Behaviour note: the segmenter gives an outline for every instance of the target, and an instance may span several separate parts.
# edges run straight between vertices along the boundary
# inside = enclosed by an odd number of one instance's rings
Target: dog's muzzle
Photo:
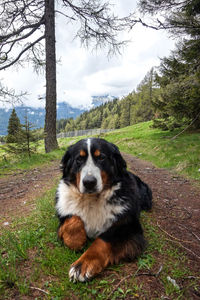
[[[92,175],[86,175],[83,179],[83,185],[85,189],[85,192],[90,193],[94,193],[96,191],[97,183],[97,179]]]

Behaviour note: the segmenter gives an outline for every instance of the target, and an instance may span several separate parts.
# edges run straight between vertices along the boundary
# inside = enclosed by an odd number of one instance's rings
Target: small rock
[[[9,224],[9,222],[4,222],[3,224],[4,226],[8,226]]]
[[[163,199],[163,203],[164,202],[168,203],[169,201],[169,199]]]
[[[180,289],[179,285],[176,283],[176,281],[169,276],[167,276],[167,280],[173,284],[175,288],[176,287],[178,289]]]

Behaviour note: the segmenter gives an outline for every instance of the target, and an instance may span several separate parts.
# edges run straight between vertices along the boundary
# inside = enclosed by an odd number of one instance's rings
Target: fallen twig
[[[110,294],[108,295],[108,299],[110,299],[110,297],[118,288],[123,282],[133,276],[136,276],[140,269],[139,267],[136,272],[133,274],[132,273],[122,278],[119,282],[114,288]]]
[[[162,231],[167,235],[173,239],[179,242],[189,243],[193,243],[193,241],[188,241],[179,239],[173,236],[163,229],[158,223],[157,221],[157,224],[158,228]]]
[[[157,273],[148,272],[142,273],[138,273],[134,276],[151,276],[158,277],[161,272],[163,268],[163,265],[161,265]]]
[[[178,223],[179,226],[184,228],[188,231],[199,241],[200,241],[200,240],[199,236],[192,231],[188,229],[188,227],[183,224]]]
[[[193,232],[191,232],[192,235],[199,241],[200,241],[200,238]]]
[[[185,277],[181,278],[183,279],[200,279],[200,277],[196,276],[187,276]]]
[[[158,277],[161,272],[163,268],[163,266],[161,265],[157,273],[145,272],[147,273],[138,273],[140,269],[139,267],[136,272],[134,274],[130,274],[121,279],[112,291],[108,296],[109,299],[110,297],[118,288],[122,283],[131,277],[142,276],[151,276]]]
[[[130,274],[126,276],[120,280],[118,284],[117,284],[109,295],[108,294],[108,298],[109,300],[111,296],[118,288],[123,282],[132,276],[135,276],[132,274]]]
[[[166,240],[173,242],[180,244],[178,245],[180,246],[185,250],[189,252],[193,255],[198,259],[200,260],[200,256],[199,256],[191,250],[188,248],[182,245],[179,241],[168,239],[166,237]]]
[[[30,289],[32,289],[40,291],[48,295],[49,295],[49,292],[46,291],[40,288],[36,287],[30,287]]]
[[[158,271],[155,275],[157,278],[161,272],[163,268],[163,265],[161,265]]]

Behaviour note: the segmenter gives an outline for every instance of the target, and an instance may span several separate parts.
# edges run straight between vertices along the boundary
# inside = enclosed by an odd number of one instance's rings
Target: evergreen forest
[[[142,121],[147,121],[153,119],[154,111],[152,101],[153,97],[158,93],[158,88],[153,86],[153,80],[152,78],[154,73],[153,68],[145,77],[141,83],[137,88],[137,90],[132,92],[127,96],[120,100],[119,99],[115,99],[83,113],[78,117],[75,120],[71,118],[66,120],[62,119],[57,122],[57,132],[67,131],[81,130],[97,128],[101,128],[105,129],[109,128],[114,129],[125,127]]]

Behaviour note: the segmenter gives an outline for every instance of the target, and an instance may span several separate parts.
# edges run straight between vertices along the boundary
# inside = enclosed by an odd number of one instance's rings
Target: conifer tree
[[[32,153],[36,151],[37,147],[37,140],[36,133],[32,130],[34,126],[28,119],[28,118],[27,114],[24,119],[26,120],[22,126],[22,135],[21,152],[24,153],[28,154],[29,158],[30,157]]]
[[[4,148],[6,152],[18,155],[26,154],[30,157],[32,153],[34,153],[36,151],[37,147],[37,143],[38,139],[37,140],[36,133],[31,129],[35,126],[28,120],[28,118],[27,114],[24,119],[26,119],[25,120],[24,124],[20,124],[20,126],[19,130],[15,132],[14,141],[6,145]]]
[[[17,141],[18,135],[19,134],[21,130],[21,126],[20,121],[15,110],[16,109],[13,109],[9,119],[8,128],[7,143],[15,143]]]
[[[125,98],[122,103],[121,108],[121,114],[119,122],[120,120],[120,127],[122,128],[130,125],[130,113],[131,103],[130,98]]]
[[[136,99],[132,100],[133,105],[131,111],[131,124],[134,124],[140,122],[148,121],[152,119],[154,115],[153,105],[152,105],[154,97],[155,97],[155,91],[157,90],[154,85],[154,72],[153,67],[145,76],[144,78],[138,86],[135,94],[132,94],[132,97]]]

